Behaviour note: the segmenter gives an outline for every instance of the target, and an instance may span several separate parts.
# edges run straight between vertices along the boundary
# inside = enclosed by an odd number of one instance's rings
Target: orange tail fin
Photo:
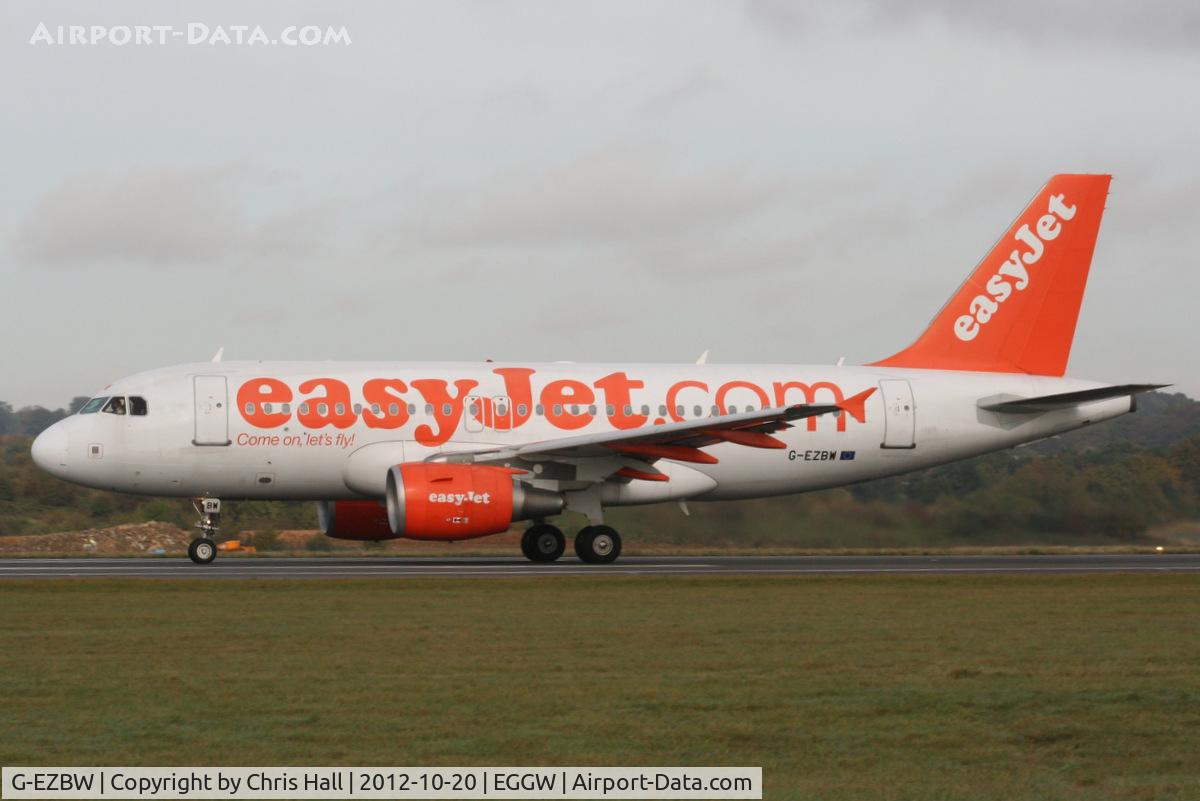
[[[1065,372],[1111,175],[1054,175],[944,307],[917,341],[892,357],[876,362],[874,366],[1021,373],[1060,376]]]

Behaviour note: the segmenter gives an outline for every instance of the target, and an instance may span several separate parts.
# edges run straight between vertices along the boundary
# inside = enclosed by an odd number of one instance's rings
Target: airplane
[[[585,563],[612,564],[623,550],[621,534],[603,522],[605,508],[648,503],[725,501],[806,492],[900,474],[1045,438],[1136,411],[1136,395],[1167,385],[1109,384],[1064,377],[1111,175],[1060,174],[1047,182],[913,344],[891,356],[859,367],[758,364],[643,364],[243,361],[194,363],[143,372],[114,382],[36,438],[31,451],[37,466],[62,479],[106,491],[192,498],[200,519],[188,555],[199,565],[214,561],[222,499],[315,500],[320,530],[330,537],[367,541],[399,538],[458,541],[505,532],[516,521],[532,521],[522,536],[521,552],[534,562],[553,562],[565,553],[566,537],[549,520],[565,512],[581,513],[588,522],[573,538],[574,553]]]

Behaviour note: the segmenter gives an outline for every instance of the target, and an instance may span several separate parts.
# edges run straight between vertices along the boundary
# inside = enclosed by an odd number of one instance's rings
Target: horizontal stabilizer
[[[988,411],[1019,414],[1045,412],[1072,407],[1091,402],[1126,396],[1131,396],[1163,388],[1170,385],[1131,384],[1113,386],[1027,398],[1013,398],[1005,399],[989,398],[979,401],[979,408]]]

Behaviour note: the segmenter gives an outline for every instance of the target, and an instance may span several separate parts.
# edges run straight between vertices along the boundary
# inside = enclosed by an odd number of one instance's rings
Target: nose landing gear
[[[193,505],[200,517],[199,522],[194,526],[201,531],[202,536],[192,540],[188,549],[188,556],[195,564],[209,564],[214,561],[217,551],[215,539],[219,526],[221,503],[219,499],[213,498],[201,498],[193,501]]]

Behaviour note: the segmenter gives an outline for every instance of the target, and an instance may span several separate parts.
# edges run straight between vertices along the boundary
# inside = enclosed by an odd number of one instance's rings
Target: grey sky
[[[1055,171],[1111,172],[1115,175],[1069,373],[1103,380],[1172,382],[1198,396],[1196,313],[1200,243],[1200,6],[1189,2],[855,2],[820,5],[781,1],[708,3],[7,3],[0,7],[4,170],[0,188],[0,334],[5,344],[0,400],[57,406],[138,369],[208,358],[221,345],[229,358],[689,361],[708,348],[714,361],[859,362],[888,355],[909,343],[1039,186]],[[38,25],[261,25],[270,36],[289,24],[345,26],[354,43],[321,47],[29,45]]]

